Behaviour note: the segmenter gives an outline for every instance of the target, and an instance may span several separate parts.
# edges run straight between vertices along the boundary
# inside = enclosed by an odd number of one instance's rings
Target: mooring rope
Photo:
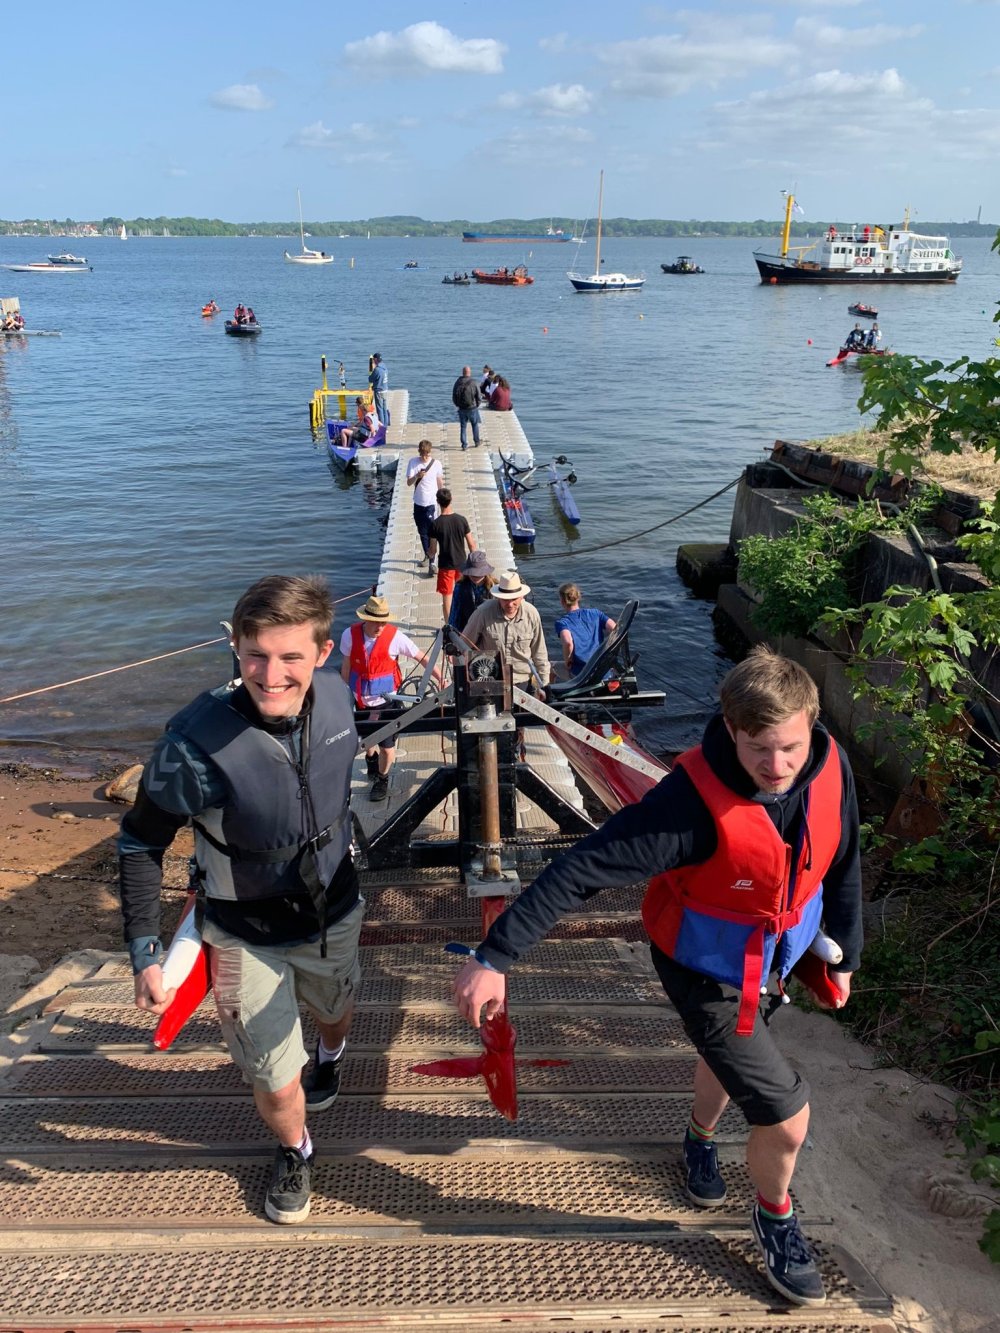
[[[133,662],[110,668],[74,679],[30,690],[0,699],[0,705],[21,700],[30,697],[97,679],[113,674],[143,666],[206,647],[229,641],[229,637],[225,635]],[[333,605],[350,600],[370,590],[374,585],[366,584],[363,588],[334,600]]]

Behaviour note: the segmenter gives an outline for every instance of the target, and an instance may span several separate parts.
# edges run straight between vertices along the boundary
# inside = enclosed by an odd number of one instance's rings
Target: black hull
[[[905,274],[895,272],[863,273],[853,270],[841,272],[827,269],[786,266],[776,263],[771,263],[755,256],[761,282],[765,284],[847,284],[867,286],[893,284],[933,284],[952,283],[957,280],[958,273],[945,271]]]

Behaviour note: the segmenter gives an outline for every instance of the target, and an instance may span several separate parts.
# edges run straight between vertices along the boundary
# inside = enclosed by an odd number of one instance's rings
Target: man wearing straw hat
[[[387,702],[386,696],[398,689],[403,680],[398,658],[403,657],[425,666],[429,658],[403,632],[390,623],[391,614],[388,601],[373,594],[356,612],[359,623],[347,627],[341,636],[340,649],[342,654],[341,677],[349,686],[358,710],[373,710],[376,718],[378,708]],[[366,750],[367,773],[374,780],[369,797],[374,803],[388,798],[388,774],[395,757],[395,740],[391,739]],[[443,681],[436,666],[431,675],[438,686]]]
[[[318,672],[332,650],[333,603],[323,578],[275,575],[262,578],[244,593],[233,611],[233,648],[239,659],[240,680],[204,693],[170,719],[144,770],[136,802],[125,817],[119,842],[121,902],[139,1009],[161,1016],[177,994],[164,988],[159,935],[163,855],[183,826],[193,823],[199,922],[205,944],[211,946],[211,978],[222,1031],[233,1059],[251,1086],[258,1113],[280,1142],[263,1206],[269,1220],[290,1225],[309,1216],[312,1147],[305,1112],[329,1108],[339,1091],[340,1068],[360,973],[357,950],[363,912],[351,851],[350,780],[357,742],[350,697],[333,672]],[[319,1032],[316,1068],[304,1087],[301,1072],[307,1063],[298,1002],[310,1008]]]
[[[504,573],[491,590],[491,598],[474,611],[463,633],[478,648],[499,653],[511,666],[514,685],[530,690],[535,685],[541,694],[550,677],[550,667],[540,615],[534,606],[524,600],[531,590],[516,571]]]

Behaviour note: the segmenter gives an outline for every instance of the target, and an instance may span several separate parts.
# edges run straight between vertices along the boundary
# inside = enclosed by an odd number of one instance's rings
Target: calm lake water
[[[544,245],[530,255],[511,246],[467,246],[456,240],[322,240],[337,262],[317,270],[284,264],[277,239],[101,239],[70,246],[88,256],[93,272],[65,275],[0,273],[0,295],[19,295],[28,328],[64,330],[62,338],[0,339],[0,558],[3,577],[2,690],[6,696],[214,638],[242,589],[266,572],[325,572],[338,595],[377,578],[387,500],[378,488],[336,477],[309,434],[306,404],[319,379],[319,356],[346,362],[351,387],[365,382],[369,352],[383,352],[392,387],[410,390],[410,420],[452,420],[451,386],[463,363],[490,363],[511,381],[515,408],[539,459],[565,451],[576,465],[582,525],[572,538],[544,496],[533,506],[540,533],[535,553],[518,562],[549,628],[557,612],[556,586],[570,577],[582,585],[586,601],[615,613],[629,595],[643,602],[634,636],[644,680],[667,690],[666,710],[640,719],[640,735],[653,748],[678,748],[697,737],[725,663],[713,641],[709,606],[691,598],[673,569],[678,543],[727,537],[732,493],[655,534],[590,555],[570,552],[629,535],[682,511],[724,485],[780,438],[809,438],[857,428],[858,371],[824,366],[853,324],[846,307],[863,289],[766,288],[757,281],[752,240],[611,240],[602,247],[608,268],[647,272],[643,292],[602,297],[576,295],[564,275],[568,267],[591,271],[594,246]],[[228,675],[228,655],[221,645],[0,708],[0,756],[37,758],[56,749],[69,767],[102,750],[140,756],[174,707]],[[955,287],[874,289],[887,345],[924,357],[991,354],[1000,265],[986,240],[957,240],[966,268]],[[514,290],[441,285],[445,272],[524,260],[536,278],[534,287]],[[227,314],[240,299],[254,305],[265,332],[252,342],[224,337],[221,316],[203,321],[199,307],[214,296]],[[0,238],[0,263],[42,258],[44,242]],[[687,279],[660,273],[684,248],[708,271]]]

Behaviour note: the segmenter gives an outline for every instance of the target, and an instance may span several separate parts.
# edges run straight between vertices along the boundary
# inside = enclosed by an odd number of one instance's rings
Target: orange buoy
[[[541,330],[543,334],[548,334],[549,330],[547,326],[543,326]]]

